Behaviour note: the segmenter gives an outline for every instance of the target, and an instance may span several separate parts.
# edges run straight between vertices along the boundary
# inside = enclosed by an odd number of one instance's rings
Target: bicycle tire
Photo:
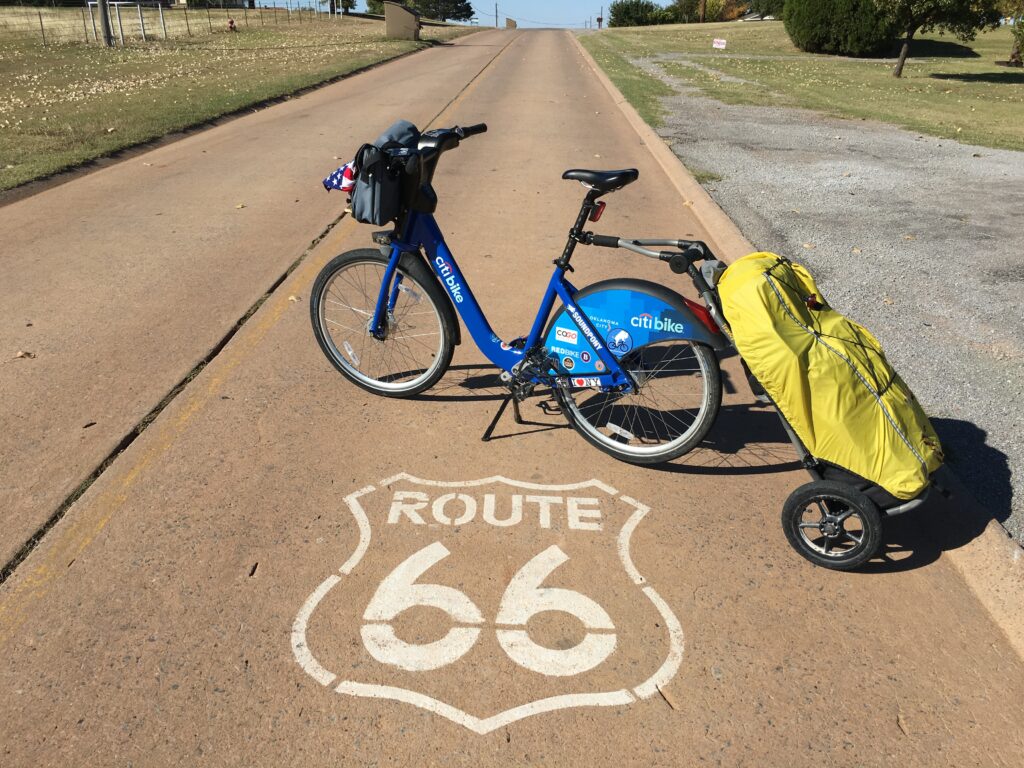
[[[351,382],[368,391],[387,397],[411,397],[431,387],[444,375],[451,361],[457,336],[457,329],[450,303],[433,274],[416,254],[403,254],[396,273],[403,277],[394,310],[386,319],[385,339],[376,339],[367,329],[375,308],[378,292],[389,258],[374,249],[358,249],[336,256],[321,271],[314,282],[310,299],[310,315],[315,337],[321,350],[336,369]]]
[[[573,390],[564,382],[555,387],[555,394],[568,421],[587,442],[617,459],[632,464],[647,465],[667,462],[686,454],[702,442],[713,425],[721,405],[722,389],[719,363],[714,351],[705,344],[681,339],[672,339],[636,348],[622,358],[619,363],[639,380],[640,390],[633,394],[603,393],[598,390]],[[670,398],[671,410],[660,410],[649,391],[653,381],[682,380],[691,377],[679,375],[682,369],[664,366],[666,348],[672,352],[668,362],[674,363],[683,359],[681,350],[692,349],[701,384],[696,408],[689,408]],[[582,406],[573,392],[589,391],[591,399]],[[689,421],[679,414],[696,409],[695,415]],[[644,357],[656,352],[653,363]]]

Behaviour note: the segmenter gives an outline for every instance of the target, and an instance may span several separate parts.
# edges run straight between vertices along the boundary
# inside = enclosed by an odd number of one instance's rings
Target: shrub
[[[895,35],[890,23],[879,10],[874,0],[786,0],[783,16],[786,31],[795,45],[802,50],[817,53],[827,53],[851,56],[872,56],[890,50]]]
[[[609,6],[609,27],[640,26],[665,23],[675,20],[667,14],[665,9],[650,0],[615,0]]]
[[[750,10],[765,15],[771,15],[777,18],[782,18],[784,9],[785,0],[753,0],[750,4]]]

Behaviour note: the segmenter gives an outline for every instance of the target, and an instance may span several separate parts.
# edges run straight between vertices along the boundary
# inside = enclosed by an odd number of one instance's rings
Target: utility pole
[[[498,5],[499,4],[495,3],[495,27],[497,30],[498,26]]]
[[[97,0],[97,8],[100,18],[103,43],[107,47],[113,47],[113,37],[109,14],[108,0]]]
[[[597,28],[600,30],[602,27],[604,13],[603,15],[603,7],[602,5],[600,14],[597,18]]]

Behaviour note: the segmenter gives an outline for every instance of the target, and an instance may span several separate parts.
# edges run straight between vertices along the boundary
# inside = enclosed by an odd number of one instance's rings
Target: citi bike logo
[[[672,333],[681,333],[685,332],[685,327],[683,323],[676,322],[670,318],[655,318],[649,313],[642,313],[640,316],[631,318],[630,323],[632,327],[644,329],[648,330],[661,331]]]
[[[603,346],[601,342],[595,334],[590,330],[589,326],[575,307],[570,304],[566,308],[568,312],[574,321],[582,330],[587,339],[596,351],[602,350]]]
[[[462,287],[455,277],[452,268],[441,256],[437,256],[434,260],[443,281],[446,285],[455,302],[460,305],[463,301]]]

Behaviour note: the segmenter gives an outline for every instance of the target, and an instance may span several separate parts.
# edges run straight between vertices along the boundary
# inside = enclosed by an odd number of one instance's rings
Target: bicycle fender
[[[721,333],[704,307],[659,284],[632,278],[618,278],[592,284],[579,291],[575,297],[577,303],[604,339],[608,348],[617,359],[635,348],[660,341],[679,339],[704,344],[716,350],[723,350],[729,347],[727,338]],[[601,373],[602,366],[588,341],[564,308],[560,308],[548,326],[544,343],[548,350],[557,355],[564,368],[576,374]]]

